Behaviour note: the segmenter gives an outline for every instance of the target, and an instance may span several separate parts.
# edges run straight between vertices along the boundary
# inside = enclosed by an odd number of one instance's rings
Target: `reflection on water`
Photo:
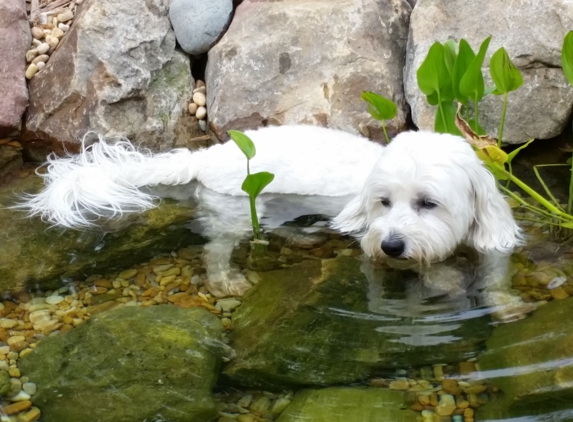
[[[528,225],[529,245],[514,254],[507,269],[516,293],[528,302],[549,302],[525,320],[498,326],[492,325],[491,310],[481,299],[482,281],[489,276],[472,251],[460,250],[456,256],[423,270],[406,262],[377,263],[361,258],[358,243],[328,230],[327,219],[340,211],[349,198],[304,197],[293,195],[261,195],[256,207],[269,239],[268,261],[258,267],[249,261],[250,216],[247,198],[220,195],[196,185],[153,188],[156,194],[176,200],[179,205],[195,209],[194,218],[183,225],[208,240],[204,248],[183,249],[120,272],[73,280],[64,288],[48,292],[52,306],[40,298],[17,294],[5,294],[0,324],[0,361],[7,362],[8,369],[19,366],[19,353],[56,334],[74,329],[98,313],[125,306],[146,307],[167,303],[182,307],[202,307],[216,314],[228,333],[229,345],[234,349],[224,366],[217,389],[226,415],[217,417],[222,421],[238,420],[239,415],[252,415],[254,421],[311,421],[313,417],[303,416],[301,400],[316,400],[300,390],[307,388],[329,395],[332,391],[323,387],[344,385],[348,389],[322,399],[334,407],[352,407],[346,400],[365,386],[378,389],[379,396],[388,390],[400,393],[400,400],[383,404],[361,403],[374,409],[407,407],[417,412],[413,418],[400,411],[384,421],[433,420],[429,413],[440,415],[440,420],[573,421],[573,329],[569,329],[573,306],[567,298],[573,294],[573,253],[570,246],[547,240],[546,228]],[[244,280],[251,289],[243,298],[218,298],[208,293],[205,287],[216,275],[222,280]],[[283,416],[270,410],[275,404],[292,402],[297,410]],[[267,410],[252,410],[250,402],[265,402],[268,398]],[[272,389],[275,393],[250,392],[254,389]],[[73,252],[69,265],[83,257]],[[378,421],[374,412],[363,421]]]

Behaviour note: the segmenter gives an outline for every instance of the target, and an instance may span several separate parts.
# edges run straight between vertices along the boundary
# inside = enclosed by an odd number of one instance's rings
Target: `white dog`
[[[332,222],[332,227],[342,232],[358,234],[364,253],[373,258],[394,258],[417,262],[425,282],[450,291],[456,291],[455,281],[445,279],[429,269],[429,264],[440,261],[453,253],[459,244],[467,244],[484,256],[484,265],[495,268],[495,274],[485,287],[488,305],[518,304],[520,299],[509,294],[507,280],[502,276],[508,256],[521,240],[521,233],[513,218],[509,207],[497,189],[494,179],[465,140],[456,136],[426,132],[403,132],[386,147],[345,132],[312,126],[279,126],[245,132],[256,145],[256,155],[251,164],[251,172],[269,171],[275,174],[275,179],[264,191],[271,194],[317,195],[335,197],[354,196]],[[244,196],[241,186],[246,174],[246,158],[233,142],[194,152],[184,149],[158,154],[138,150],[126,141],[111,144],[101,141],[85,148],[80,155],[61,158],[50,156],[45,177],[46,187],[40,194],[27,198],[23,206],[50,223],[72,228],[93,225],[97,218],[144,210],[154,206],[155,197],[139,189],[144,186],[185,184],[195,179],[215,193],[236,196]],[[229,276],[227,268],[209,271],[210,287],[218,295],[243,292],[246,287],[236,276]],[[230,250],[213,242],[207,249],[219,267],[230,257]],[[241,236],[247,235],[249,224],[246,218],[246,226],[238,230]],[[264,194],[258,207],[264,208]]]

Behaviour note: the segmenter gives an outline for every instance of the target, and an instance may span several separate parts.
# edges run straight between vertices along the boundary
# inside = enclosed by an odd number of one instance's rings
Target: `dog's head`
[[[428,263],[443,259],[453,252],[458,245],[464,243],[483,253],[494,251],[509,253],[520,243],[520,230],[514,220],[509,207],[497,189],[494,177],[482,164],[469,144],[459,136],[424,132],[404,132],[396,137],[385,150],[366,182],[362,193],[351,201],[333,221],[333,227],[343,232],[357,232],[362,235],[361,246],[367,255],[374,257],[412,258],[419,262]]]

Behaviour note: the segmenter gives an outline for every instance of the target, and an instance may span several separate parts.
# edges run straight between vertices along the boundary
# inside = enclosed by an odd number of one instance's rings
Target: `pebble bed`
[[[209,293],[204,285],[206,274],[201,261],[202,246],[183,248],[169,255],[163,255],[121,272],[107,275],[93,275],[81,282],[73,282],[57,290],[40,293],[23,292],[6,296],[0,304],[0,386],[3,377],[10,389],[1,393],[0,422],[31,422],[40,420],[41,411],[33,405],[36,385],[20,373],[18,360],[30,353],[43,338],[70,331],[97,313],[123,306],[151,306],[159,304],[170,304],[187,308],[200,306],[217,315],[226,331],[232,330],[232,312],[241,305],[241,298],[217,299]],[[397,371],[393,377],[370,379],[370,386],[405,391],[407,406],[420,413],[421,421],[474,422],[476,410],[498,392],[496,387],[479,380],[479,364],[473,360],[455,365],[437,364],[431,367]],[[555,263],[541,262],[534,264],[526,259],[526,253],[514,254],[513,287],[520,292],[524,300],[541,302],[563,299],[573,294],[573,265],[555,268]],[[288,391],[281,394],[259,391],[234,391],[216,394],[223,406],[218,422],[233,422],[273,421],[290,402],[293,393]],[[297,262],[306,254],[315,257],[331,257],[337,254],[352,256],[361,253],[355,243],[350,250],[346,241],[332,238],[325,243],[310,248],[282,247],[279,260],[285,263]],[[258,280],[258,274],[249,270],[245,275],[254,285]]]
[[[192,102],[188,105],[188,110],[191,115],[197,117],[201,130],[206,131],[206,119],[207,115],[206,100],[206,87],[204,81],[200,80],[197,80],[195,89],[193,91]]]
[[[45,68],[47,62],[60,43],[72,24],[77,5],[81,4],[82,0],[66,1],[67,6],[57,7],[39,15],[38,19],[31,17],[31,26],[32,42],[30,47],[26,53],[26,60],[28,64],[25,73],[26,79],[30,80],[40,71]],[[63,2],[52,2],[52,4]]]

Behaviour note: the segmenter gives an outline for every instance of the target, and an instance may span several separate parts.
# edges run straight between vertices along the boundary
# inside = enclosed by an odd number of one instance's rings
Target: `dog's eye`
[[[391,204],[390,200],[387,198],[384,197],[380,199],[381,204],[385,207],[389,207]]]
[[[427,209],[432,209],[436,207],[437,207],[437,203],[427,199],[422,199],[424,200],[420,200],[419,205],[420,208]]]

